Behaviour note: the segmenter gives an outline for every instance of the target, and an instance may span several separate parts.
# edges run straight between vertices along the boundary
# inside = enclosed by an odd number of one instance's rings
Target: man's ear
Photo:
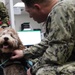
[[[38,10],[42,9],[40,8],[42,7],[38,4],[34,4],[34,8]]]

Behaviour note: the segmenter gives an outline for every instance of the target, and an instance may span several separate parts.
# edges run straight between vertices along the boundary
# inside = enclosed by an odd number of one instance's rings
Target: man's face
[[[43,22],[47,19],[43,16],[45,16],[42,12],[42,11],[34,8],[25,6],[25,10],[29,13],[30,18],[34,18],[32,19],[36,21],[39,23]]]

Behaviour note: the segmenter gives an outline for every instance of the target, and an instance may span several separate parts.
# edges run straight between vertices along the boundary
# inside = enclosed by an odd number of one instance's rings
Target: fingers
[[[23,51],[21,50],[15,50],[12,54],[11,59],[18,59],[23,57]]]
[[[17,59],[19,57],[16,55],[13,56],[12,55],[10,59]]]

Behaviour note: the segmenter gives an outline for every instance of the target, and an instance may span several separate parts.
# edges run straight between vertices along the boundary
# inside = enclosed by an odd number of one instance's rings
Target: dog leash
[[[0,64],[0,66],[3,70],[4,67],[4,64],[8,62],[10,59],[8,59],[6,60]]]
[[[29,70],[30,66],[31,68],[33,64],[31,61],[27,61],[23,60],[23,62],[21,60],[21,63],[19,62],[12,62],[15,64],[19,64],[23,63],[21,64],[25,67],[26,72],[28,68]],[[10,62],[10,58],[6,60],[0,64],[0,66],[2,69],[7,66],[11,65],[12,64],[6,65],[5,65],[9,60]]]

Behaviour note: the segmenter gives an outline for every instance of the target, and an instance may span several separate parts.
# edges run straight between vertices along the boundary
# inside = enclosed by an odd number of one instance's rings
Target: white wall
[[[28,16],[28,14],[22,14],[20,15],[15,15],[15,26],[17,31],[20,30],[21,30],[21,24],[25,22],[30,22],[30,25],[31,29],[36,29],[40,28],[41,30],[41,28],[40,24],[39,24],[33,20],[33,19]]]
[[[1,3],[2,1],[5,5],[5,0],[0,0]]]

